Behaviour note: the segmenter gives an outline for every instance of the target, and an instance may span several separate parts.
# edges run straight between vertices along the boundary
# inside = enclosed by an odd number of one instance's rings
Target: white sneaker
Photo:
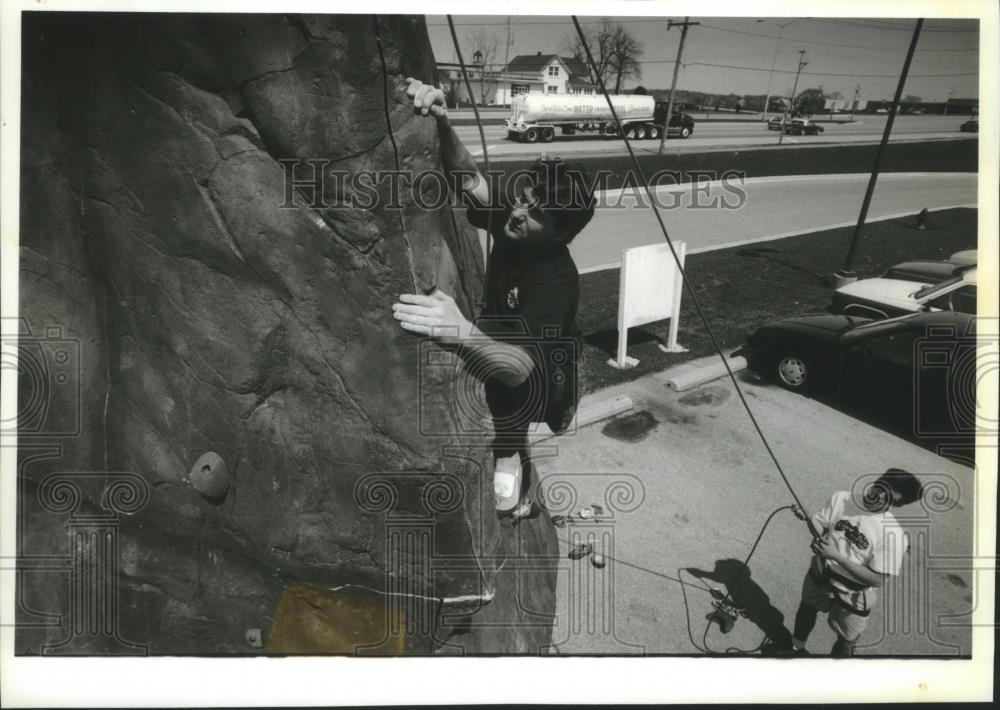
[[[516,453],[511,456],[497,459],[494,475],[494,483],[495,505],[497,511],[506,512],[515,508],[520,500],[520,495],[522,471],[520,455]]]

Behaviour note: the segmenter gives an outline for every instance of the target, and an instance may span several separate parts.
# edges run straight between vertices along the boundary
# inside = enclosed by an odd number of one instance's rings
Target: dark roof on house
[[[584,63],[572,57],[560,57],[555,54],[536,54],[532,55],[519,55],[515,57],[508,63],[506,70],[510,72],[538,72],[554,58],[560,59],[566,66],[570,73],[570,80],[576,83],[585,82],[590,84],[589,73]]]

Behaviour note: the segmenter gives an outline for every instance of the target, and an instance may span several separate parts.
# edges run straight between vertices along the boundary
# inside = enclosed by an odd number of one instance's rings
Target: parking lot
[[[558,530],[564,555],[574,543],[589,541],[609,559],[604,569],[562,557],[553,652],[564,654],[691,654],[753,651],[768,634],[791,628],[810,554],[808,528],[786,510],[774,514],[745,572],[741,565],[772,511],[794,502],[728,379],[719,379],[687,392],[674,392],[666,386],[671,371],[653,374],[591,395],[590,403],[625,394],[635,402],[631,412],[540,444],[535,452],[550,513],[561,516],[597,502],[604,512]],[[884,589],[858,650],[861,655],[961,656],[971,654],[970,614],[975,605],[976,581],[970,558],[976,548],[973,533],[977,496],[974,471],[848,416],[817,401],[784,391],[744,370],[736,378],[786,475],[806,508],[818,509],[836,490],[855,490],[873,475],[895,466],[919,474],[932,493],[925,502],[902,509],[897,516],[908,533],[911,546],[900,577]],[[727,635],[704,617],[713,610],[709,587],[731,592],[746,612]],[[813,652],[827,654],[836,637],[821,619],[808,644]]]

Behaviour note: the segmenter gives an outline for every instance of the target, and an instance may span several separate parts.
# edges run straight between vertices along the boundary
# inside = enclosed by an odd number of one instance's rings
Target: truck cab
[[[685,113],[678,111],[678,105],[676,102],[674,107],[675,111],[668,126],[668,137],[678,137],[686,139],[694,132],[695,122],[692,117]],[[657,101],[655,105],[654,114],[654,124],[662,126],[667,113],[669,101]]]

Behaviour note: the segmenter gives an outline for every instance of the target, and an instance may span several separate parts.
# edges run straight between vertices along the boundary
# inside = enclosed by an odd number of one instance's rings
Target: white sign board
[[[623,250],[620,273],[617,358],[609,363],[618,368],[633,367],[638,361],[626,355],[628,328],[665,319],[670,319],[667,347],[659,346],[666,352],[680,352],[684,350],[677,345],[677,338],[683,282],[681,272],[671,252],[668,243],[664,243],[638,247]],[[686,249],[686,242],[675,242],[674,246],[682,269],[684,264]]]

